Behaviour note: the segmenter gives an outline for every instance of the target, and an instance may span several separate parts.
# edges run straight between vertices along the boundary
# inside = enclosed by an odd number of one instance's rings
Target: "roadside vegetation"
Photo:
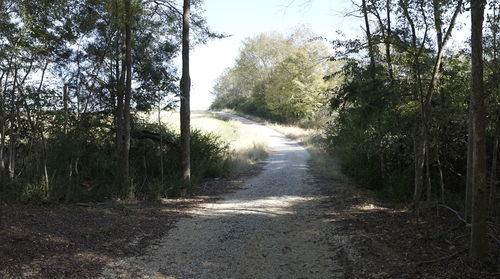
[[[301,124],[283,124],[260,117],[229,109],[223,110],[228,113],[236,114],[263,124],[271,128],[302,145],[311,155],[309,162],[310,168],[314,171],[319,172],[323,176],[327,178],[342,181],[346,181],[349,179],[342,173],[341,165],[337,158],[333,154],[329,152],[325,144],[326,140],[324,132],[322,129],[315,126],[309,128],[301,127]]]
[[[179,88],[179,75],[173,61],[181,50],[183,10],[183,1],[86,0],[82,1],[9,1],[0,2],[0,36],[1,40],[0,63],[0,200],[9,202],[58,203],[136,199],[140,200],[173,197],[188,190],[182,180],[183,172],[179,159],[182,149],[179,132],[156,121],[147,121],[142,115],[158,109],[171,109],[176,107]],[[191,141],[192,153],[192,187],[198,186],[204,178],[225,176],[231,156],[228,145],[217,136],[194,130]],[[206,24],[201,1],[192,1],[190,30],[196,34],[191,40],[193,45],[203,43],[209,39],[224,37],[211,31]]]
[[[220,175],[225,176],[236,176],[250,172],[267,158],[269,151],[267,141],[254,131],[252,127],[244,124],[239,121],[215,112],[203,111],[193,111],[191,122],[193,129],[210,136],[219,139],[220,143],[226,146],[227,150],[227,161],[226,168],[222,170]],[[175,111],[161,111],[160,116],[161,122],[175,131],[179,131],[179,114]],[[152,113],[147,115],[149,121],[158,121],[158,113]]]

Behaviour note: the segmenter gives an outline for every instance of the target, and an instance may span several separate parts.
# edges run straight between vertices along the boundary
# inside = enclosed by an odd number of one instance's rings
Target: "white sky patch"
[[[227,68],[233,65],[241,47],[241,42],[246,38],[269,32],[276,31],[283,33],[287,33],[295,27],[303,25],[319,36],[331,40],[337,37],[336,31],[340,29],[349,36],[355,36],[360,33],[359,20],[355,18],[342,16],[347,12],[353,10],[350,1],[336,0],[317,0],[308,2],[307,0],[297,0],[294,4],[287,8],[291,0],[256,0],[252,1],[242,0],[205,0],[205,13],[208,24],[213,31],[230,35],[228,38],[210,41],[205,45],[196,46],[190,56],[190,66],[192,83],[191,100],[191,110],[201,110],[209,107],[213,99],[211,92],[215,81],[223,72]],[[177,62],[180,70],[180,58]]]
[[[210,41],[204,45],[196,46],[191,54],[190,61],[191,77],[192,81],[191,106],[192,110],[203,110],[208,108],[213,100],[211,93],[215,81],[223,72],[227,68],[233,66],[241,47],[241,42],[246,38],[269,32],[276,31],[286,34],[292,29],[298,26],[305,26],[318,35],[330,41],[334,39],[340,39],[337,30],[345,34],[345,39],[363,36],[363,23],[362,18],[345,15],[355,11],[351,1],[339,0],[255,0],[251,1],[245,0],[205,0],[204,8],[208,24],[213,31],[230,35],[228,38]],[[446,49],[459,49],[463,47],[470,34],[470,20],[468,12],[460,14],[449,45]],[[181,61],[179,57],[176,61],[179,68]]]

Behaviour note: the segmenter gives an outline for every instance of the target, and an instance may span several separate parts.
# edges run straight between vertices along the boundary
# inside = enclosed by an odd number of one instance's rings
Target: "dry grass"
[[[309,160],[309,164],[312,170],[319,172],[322,176],[333,179],[345,181],[348,179],[342,174],[340,164],[337,159],[327,152],[323,145],[325,136],[320,129],[314,128],[307,129],[296,126],[274,123],[258,117],[247,115],[231,110],[225,110],[225,112],[239,115],[257,122],[262,123],[271,128],[291,139],[293,139],[306,148],[311,155],[311,159]]]
[[[207,133],[217,134],[223,141],[228,143],[232,152],[232,174],[236,175],[248,172],[267,158],[269,151],[267,141],[253,131],[253,128],[238,121],[213,113],[205,111],[191,111],[191,125],[193,129],[197,129]],[[180,129],[179,113],[176,111],[162,111],[160,117],[162,124],[174,130],[179,131]],[[151,122],[158,122],[158,113],[155,112],[147,115],[142,116]]]
[[[229,143],[233,152],[233,165],[236,173],[241,173],[250,170],[258,163],[263,161],[267,156],[269,152],[268,146],[266,142],[256,134],[252,132],[251,128],[235,120],[230,119],[221,115],[204,111],[192,111],[191,123],[194,128],[219,135],[223,140]],[[346,180],[346,177],[342,174],[340,164],[337,159],[327,152],[323,146],[324,136],[320,129],[311,128],[307,129],[291,125],[286,125],[270,122],[258,117],[244,114],[230,110],[224,110],[225,112],[240,115],[244,117],[263,124],[296,141],[307,149],[311,156],[309,163],[312,169],[318,172],[323,176],[338,180]],[[162,112],[161,117],[163,123],[169,127],[179,130],[179,116],[178,112]],[[155,114],[150,116],[150,121],[157,121],[158,116]]]

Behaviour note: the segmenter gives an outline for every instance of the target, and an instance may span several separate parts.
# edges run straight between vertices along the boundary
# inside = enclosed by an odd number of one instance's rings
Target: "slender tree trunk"
[[[368,52],[370,61],[370,72],[373,79],[375,76],[375,58],[372,39],[369,22],[368,15],[368,9],[366,4],[366,0],[362,0],[362,10],[364,18],[365,24],[365,31],[367,39],[368,48]]]
[[[472,103],[470,103],[469,106],[468,134],[467,155],[466,183],[465,199],[464,212],[464,217],[467,222],[470,222],[472,214],[472,208],[473,186],[473,179],[474,175],[473,162],[473,140],[474,136],[473,131],[473,122]]]
[[[445,188],[444,179],[441,162],[440,159],[439,153],[438,151],[437,158],[437,164],[438,168],[440,185],[440,189],[441,195],[440,194],[441,199],[441,203],[444,203],[445,201]]]
[[[41,92],[43,85],[46,71],[49,64],[49,60],[46,60],[42,73],[37,91],[38,97],[37,95],[38,101],[38,113],[36,117],[36,129],[39,135],[42,147],[42,164],[43,172],[42,177],[43,175],[44,184],[45,198],[48,198],[50,194],[50,183],[48,173],[47,160],[48,162],[48,149],[47,142],[45,138],[44,127],[44,121],[39,119],[43,118],[42,113],[43,115],[43,108],[41,102],[42,97]],[[29,111],[29,109],[26,110]]]
[[[190,147],[190,89],[191,83],[189,69],[189,42],[190,8],[190,0],[184,0],[183,11],[182,49],[182,74],[180,86],[181,92],[181,106],[180,113],[181,135],[181,162],[183,173],[183,180],[185,189],[191,187]]]
[[[68,105],[69,98],[68,93],[68,84],[64,84],[63,89],[63,112],[64,122],[63,131],[65,135],[67,135],[68,129],[68,120],[69,116]]]
[[[497,191],[497,182],[498,178],[497,174],[498,168],[498,150],[500,134],[500,119],[497,119],[494,138],[492,154],[492,158],[490,176],[490,199],[489,197],[491,208],[491,213],[492,211],[493,213],[496,208],[497,203],[496,199]]]
[[[425,119],[423,101],[423,90],[420,66],[420,49],[417,45],[417,33],[415,25],[410,13],[408,1],[400,1],[400,5],[403,11],[403,13],[411,29],[411,40],[412,46],[411,55],[413,59],[412,64],[412,72],[414,80],[414,94],[416,99],[418,99],[421,105],[421,118],[419,124],[418,122],[415,129],[414,148],[414,184],[413,205],[418,217],[419,205],[422,196],[423,186],[424,161],[425,153],[425,140],[426,140],[424,127]],[[421,44],[425,43],[427,36],[427,29],[424,38],[424,42]]]
[[[10,122],[11,130],[10,128],[9,147],[9,166],[8,164],[9,178],[13,180],[15,176],[16,158],[16,151],[17,131],[17,127],[18,123],[16,123],[17,108],[16,101],[17,97],[16,94],[17,88],[18,70],[15,65],[13,81],[13,85],[11,97],[11,109]]]
[[[446,33],[438,45],[438,51],[432,71],[431,79],[428,84],[426,93],[422,84],[422,80],[420,70],[420,56],[426,41],[428,28],[426,13],[424,7],[421,8],[421,12],[424,19],[424,23],[426,27],[424,38],[418,51],[416,39],[417,35],[414,22],[410,15],[408,1],[401,1],[400,4],[404,15],[408,21],[412,31],[412,44],[414,59],[414,67],[415,77],[418,87],[419,97],[421,106],[420,139],[421,142],[417,149],[417,154],[415,154],[415,181],[414,204],[417,208],[421,198],[423,185],[425,160],[428,151],[429,133],[429,128],[431,117],[432,97],[435,90],[436,84],[439,80],[440,76],[439,70],[441,66],[444,47],[451,36],[457,17],[461,10],[462,5],[462,1],[460,0],[455,10]]]
[[[432,187],[430,169],[430,163],[429,156],[430,158],[429,151],[427,151],[426,154],[425,160],[426,160],[425,164],[426,170],[426,183],[427,193],[426,198],[427,196],[427,201],[429,204],[432,200]]]
[[[424,168],[425,164],[426,144],[426,138],[424,129],[420,126],[420,132],[416,141],[415,150],[414,148],[415,154],[415,170],[414,185],[415,183],[414,192],[413,203],[416,210],[418,211],[420,202],[422,195],[424,184]]]
[[[115,181],[117,192],[121,192],[123,188],[123,179],[122,181],[124,175],[123,170],[123,162],[122,162],[124,158],[122,153],[123,149],[124,141],[124,99],[125,83],[126,61],[124,55],[121,55],[121,70],[116,93],[117,98],[116,103],[116,111],[115,115],[116,127],[116,155],[117,165]],[[123,45],[122,50],[123,54],[125,48]]]
[[[498,205],[497,196],[498,174],[498,150],[500,138],[500,108],[497,107],[496,113],[497,119],[495,125],[495,132],[493,148],[492,163],[491,167],[490,190],[490,198],[491,212],[494,213]],[[496,21],[498,16],[497,11],[497,5],[493,3],[493,12],[492,19],[493,19],[491,28],[493,45],[492,44],[493,52],[494,74],[493,78],[495,81],[494,87],[495,87],[497,94],[500,94],[499,85],[500,73],[497,48],[498,48],[497,40],[498,32],[498,21]]]
[[[126,199],[132,197],[130,180],[129,167],[130,139],[131,122],[130,119],[131,86],[132,78],[132,56],[131,52],[132,36],[131,28],[132,22],[132,13],[131,0],[124,0],[125,15],[124,20],[124,53],[122,69],[122,76],[125,82],[122,95],[119,92],[118,108],[119,106],[117,118],[119,124],[117,144],[118,156],[118,182],[121,196]]]
[[[385,46],[385,53],[388,72],[390,82],[394,81],[392,64],[391,49],[391,38],[392,34],[391,25],[391,0],[386,0],[385,4],[386,12],[386,24],[385,26],[381,16],[376,7],[377,1],[379,0],[372,0],[370,1],[374,8],[370,11],[376,18],[379,23],[379,26],[381,33]],[[366,20],[365,23],[366,25]]]
[[[471,5],[471,44],[472,56],[471,54],[472,66],[471,70],[472,78],[471,94],[473,118],[472,124],[473,128],[473,194],[472,227],[470,252],[471,256],[481,261],[485,259],[488,253],[487,229],[488,205],[488,186],[486,175],[487,171],[486,164],[486,110],[484,102],[485,97],[483,79],[483,62],[482,33],[484,14],[485,0],[472,0]]]
[[[6,119],[5,94],[10,71],[10,65],[2,74],[1,80],[4,84],[0,84],[0,181],[2,181],[4,173],[5,168],[4,155],[5,142],[6,132]],[[3,10],[4,8],[4,1],[0,0],[0,9]],[[0,218],[0,230],[4,229],[3,228],[1,221],[2,218]],[[2,206],[0,203],[0,216],[3,216],[1,211]],[[3,79],[5,74],[5,81]]]
[[[5,167],[4,162],[4,158],[5,136],[6,138],[5,131],[6,133],[5,124],[5,115],[6,117],[5,108],[5,98],[4,94],[6,86],[4,86],[4,84],[6,85],[8,80],[8,75],[10,74],[4,72],[1,79],[0,80],[0,178],[1,180],[4,170]],[[5,81],[4,78],[4,74],[5,76]]]
[[[159,101],[158,106],[158,124],[160,128],[160,177],[161,185],[163,185],[164,181],[164,164],[163,159],[164,161],[163,154],[163,129],[161,119],[161,101]]]
[[[422,151],[421,157],[424,158],[428,155],[429,129],[431,118],[432,99],[436,86],[439,82],[440,78],[444,48],[450,37],[456,21],[456,19],[461,10],[462,5],[462,1],[459,1],[453,15],[446,33],[443,38],[440,7],[434,7],[435,13],[435,22],[437,37],[438,50],[437,55],[432,72],[431,80],[429,82],[425,96],[422,103],[422,133],[424,144]],[[433,5],[440,5],[441,0],[434,0]],[[430,177],[429,179],[429,188],[430,186]],[[425,11],[421,12],[425,14]],[[423,164],[421,164],[422,168]]]
[[[443,0],[433,0],[434,18],[436,32],[438,48],[442,46],[443,39],[442,20],[442,13],[441,9],[444,5]]]
[[[392,65],[391,44],[392,39],[391,20],[391,0],[386,0],[386,7],[387,27],[386,38],[385,42],[386,48],[386,56],[387,64],[389,75],[390,80],[393,81],[394,79],[393,69]]]

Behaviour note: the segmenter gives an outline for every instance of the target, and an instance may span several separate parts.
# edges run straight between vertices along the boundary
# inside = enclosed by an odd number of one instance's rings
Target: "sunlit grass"
[[[321,129],[312,128],[308,129],[292,125],[285,125],[271,122],[261,118],[244,114],[230,110],[225,110],[225,112],[237,114],[257,122],[262,123],[271,128],[291,139],[295,140],[305,148],[307,149],[311,156],[309,163],[312,169],[318,172],[323,176],[333,179],[340,180],[346,180],[346,177],[342,173],[340,164],[336,158],[327,152],[326,148],[324,146],[324,135]]]
[[[267,157],[269,152],[268,143],[262,136],[255,132],[253,128],[240,122],[221,115],[205,111],[193,111],[191,114],[191,125],[192,129],[197,129],[203,131],[201,132],[216,134],[225,142],[229,144],[231,152],[231,174],[236,175],[251,171],[257,164],[263,162]],[[162,124],[176,131],[180,130],[179,112],[175,111],[162,111],[160,117]],[[148,115],[143,115],[151,122],[158,122],[158,112],[153,112]]]

